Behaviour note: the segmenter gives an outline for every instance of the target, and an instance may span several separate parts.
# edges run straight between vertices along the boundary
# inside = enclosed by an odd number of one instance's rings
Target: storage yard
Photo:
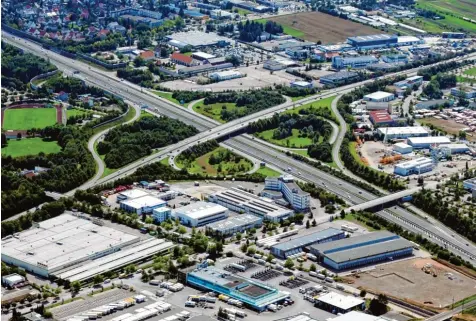
[[[311,41],[320,41],[325,44],[328,43],[344,42],[346,38],[357,34],[360,35],[370,35],[376,33],[376,29],[357,23],[348,20],[338,19],[326,14],[317,12],[306,12],[269,18],[268,20],[274,21],[285,26],[289,26],[304,33],[303,39]]]
[[[378,292],[382,292],[402,299],[406,298],[423,304],[427,304],[435,307],[446,306],[452,304],[454,296],[454,303],[473,294],[476,286],[476,281],[453,270],[431,259],[424,259],[416,258],[398,262],[390,263],[380,266],[373,270],[359,274],[359,278],[349,276],[354,282],[353,286],[361,286]]]

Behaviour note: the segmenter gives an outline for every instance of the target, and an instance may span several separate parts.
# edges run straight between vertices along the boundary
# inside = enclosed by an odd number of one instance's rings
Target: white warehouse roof
[[[366,98],[376,100],[383,99],[394,95],[394,94],[381,91],[377,91],[377,92],[372,93],[364,96],[364,98]]]
[[[329,293],[319,297],[318,300],[322,302],[344,310],[348,310],[365,302],[361,299],[351,296],[345,296],[335,292],[331,292]]]
[[[119,195],[121,195],[127,197],[128,199],[132,199],[141,197],[149,195],[148,193],[139,189],[130,189],[132,190],[127,190],[119,193]]]
[[[332,321],[393,321],[393,320],[380,316],[375,316],[361,312],[357,311],[351,311],[347,313],[333,318],[329,320]]]
[[[427,129],[426,131],[423,127],[417,126],[413,127],[381,127],[377,129],[379,133],[384,134],[392,135],[401,134],[428,134]]]
[[[155,197],[149,195],[141,197],[132,199],[125,200],[120,203],[123,204],[132,208],[139,209],[145,207],[150,207],[159,206],[167,203],[164,201]]]
[[[432,159],[424,157],[420,157],[420,158],[415,159],[395,165],[395,167],[404,168],[406,169],[424,165],[431,164],[433,163]]]
[[[174,213],[179,213],[187,216],[193,219],[199,219],[218,214],[229,210],[223,206],[218,204],[200,201],[177,209]]]
[[[407,139],[407,141],[410,145],[427,144],[447,144],[451,142],[449,138],[445,136],[431,136],[427,137],[411,137]]]
[[[217,56],[203,52],[195,52],[194,51],[193,56],[199,57],[205,59],[209,59],[214,58]]]
[[[413,147],[409,145],[401,142],[394,144],[394,147],[401,148],[409,148]]]

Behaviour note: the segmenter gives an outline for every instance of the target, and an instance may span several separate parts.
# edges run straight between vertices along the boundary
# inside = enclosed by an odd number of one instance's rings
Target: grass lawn
[[[221,119],[221,111],[225,105],[227,109],[230,110],[237,108],[235,103],[217,103],[208,105],[204,105],[202,101],[193,106],[193,110],[201,114],[218,121],[222,123],[225,123],[225,121]]]
[[[143,110],[141,110],[140,118],[152,117],[156,117],[155,116]]]
[[[278,177],[282,174],[281,173],[270,168],[265,166],[266,167],[260,167],[260,169],[256,171],[256,173],[261,174],[267,177]]]
[[[461,76],[457,75],[459,76],[456,76],[457,82],[460,83],[476,83],[476,80],[474,79],[469,78]]]
[[[12,139],[8,140],[8,145],[2,148],[1,151],[2,156],[9,156],[16,157],[28,155],[36,155],[43,151],[46,154],[57,153],[61,151],[61,147],[57,143],[56,141],[43,141],[42,138],[27,138],[20,140]]]
[[[238,14],[243,15],[251,14],[252,12],[248,10],[240,8],[234,8],[233,7],[233,12],[237,9],[238,13]],[[263,18],[262,20],[264,20]]]
[[[280,24],[283,28],[283,33],[290,35],[297,38],[301,38],[304,37],[305,34],[303,32],[288,25]],[[258,19],[254,21],[264,24],[269,20],[266,19]]]
[[[169,163],[169,157],[167,157],[161,160],[160,160],[159,164],[160,163],[166,166],[170,166]]]
[[[299,113],[300,110],[304,109],[308,109],[312,106],[314,108],[327,108],[331,113],[334,118],[336,118],[335,114],[332,111],[331,106],[332,102],[335,98],[335,96],[331,96],[333,97],[330,97],[304,104],[304,105],[294,107],[294,108],[286,110],[284,113]]]
[[[312,139],[305,137],[299,137],[299,129],[292,129],[292,136],[287,137],[282,139],[273,139],[273,133],[275,129],[271,129],[255,134],[260,138],[265,140],[269,142],[280,146],[292,148],[304,148],[312,144]]]
[[[356,146],[357,148],[357,143],[355,142],[350,142],[348,147],[352,155],[357,162],[362,165],[366,166],[362,160],[361,159],[357,152]]]
[[[298,150],[291,150],[292,153],[298,154],[305,157],[309,157],[309,155],[307,149],[302,149]]]
[[[154,94],[158,96],[166,99],[173,103],[183,106],[178,100],[172,97],[173,93],[169,92],[163,92],[159,91],[151,90]]]
[[[209,160],[211,155],[226,151],[226,149],[222,147],[218,147],[218,148],[206,154],[201,156],[193,161],[188,167],[188,172],[193,174],[198,173],[212,175],[218,175],[218,167],[221,165],[222,170],[220,174],[228,175],[233,168],[235,173],[243,173],[248,171],[252,169],[253,165],[249,160],[245,159],[241,159],[238,163],[232,162],[223,162],[219,164],[213,165],[209,164]],[[178,167],[182,168],[186,165],[177,160],[176,163]],[[243,164],[244,170],[239,170],[239,167]]]
[[[66,111],[67,117],[68,119],[74,116],[84,115],[86,114],[90,114],[91,112],[81,110],[72,108],[74,109],[69,109]]]
[[[33,128],[42,128],[56,124],[56,108],[29,108],[27,109],[7,109],[5,112],[3,127],[4,130],[27,130]]]
[[[452,305],[448,306],[454,308],[464,305],[462,304],[466,304],[474,300],[476,300],[476,294],[473,295],[468,297],[464,299],[454,303],[454,305],[450,306]],[[474,309],[473,310],[474,312]]]
[[[464,74],[472,76],[476,76],[476,67],[472,68],[471,68],[465,71]]]

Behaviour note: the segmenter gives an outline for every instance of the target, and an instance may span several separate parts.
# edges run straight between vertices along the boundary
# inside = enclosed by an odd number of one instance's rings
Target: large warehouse
[[[302,252],[304,247],[314,244],[318,244],[337,240],[341,239],[345,237],[345,233],[341,230],[332,228],[329,228],[324,230],[296,238],[289,241],[276,244],[272,246],[270,252],[275,256],[279,258],[285,259],[289,256]]]
[[[170,46],[176,47],[180,49],[185,47],[190,46],[194,49],[202,48],[210,46],[215,46],[222,47],[230,45],[231,42],[229,38],[223,37],[218,35],[214,33],[207,33],[200,31],[191,31],[189,32],[180,32],[167,36]]]
[[[272,200],[259,197],[255,195],[236,188],[234,188],[209,195],[208,200],[223,206],[235,212],[240,212],[252,214],[272,222],[278,222],[294,215],[294,211],[290,209],[274,204]]]
[[[284,197],[294,209],[302,211],[308,209],[310,205],[310,194],[303,191],[294,181],[292,176],[288,175],[282,175],[278,178],[268,177],[265,180],[265,189],[280,191],[284,196]]]
[[[205,290],[219,293],[240,301],[250,308],[259,311],[264,311],[271,304],[278,303],[288,298],[290,294],[286,292],[282,292],[272,287],[228,272],[211,266],[210,267],[206,266],[196,268],[191,272],[187,273],[186,280],[188,284]]]
[[[424,128],[419,126],[414,126],[416,127],[381,127],[377,129],[378,134],[382,135],[387,136],[387,139],[405,139],[411,137],[424,137],[429,136],[428,132]]]
[[[349,37],[347,42],[354,47],[361,49],[371,49],[385,47],[397,46],[398,42],[398,36],[394,35],[379,34],[377,35],[360,36],[354,37]]]
[[[252,228],[257,228],[261,226],[263,219],[259,217],[249,214],[243,214],[241,215],[235,216],[225,220],[217,222],[207,225],[207,229],[213,234],[224,236],[229,236],[239,232],[241,233]]]
[[[330,292],[317,298],[317,301],[315,302],[315,306],[321,309],[331,312],[335,314],[344,314],[350,312],[354,310],[359,311],[365,310],[365,300],[352,296],[346,296],[339,293],[334,292]]]
[[[366,101],[377,102],[387,102],[391,101],[395,99],[395,95],[393,93],[389,93],[382,91],[378,91],[373,93],[365,95],[363,99]]]
[[[172,216],[180,221],[184,225],[193,227],[197,227],[209,224],[218,221],[222,220],[228,217],[228,209],[222,205],[200,201],[177,209],[173,211]]]
[[[140,246],[140,238],[108,227],[99,225],[85,219],[68,214],[64,214],[54,218],[34,224],[32,228],[2,239],[2,261],[23,268],[29,272],[46,277],[57,275],[62,270],[93,260],[97,263],[103,256],[106,261],[112,262],[111,258],[116,251],[119,256],[124,256],[125,248],[131,244],[135,253],[141,253]]]
[[[415,149],[426,149],[430,148],[431,145],[436,144],[448,144],[451,142],[449,138],[445,136],[430,136],[428,137],[411,137],[407,139],[408,146],[409,145],[410,145]]]
[[[378,232],[365,234],[358,236],[342,239],[337,241],[314,245],[310,247],[311,253],[317,256],[319,261],[337,271],[344,270],[370,264],[375,264],[387,260],[391,260],[395,258],[404,256],[411,255],[413,251],[413,247],[410,242],[394,234],[386,231]]]

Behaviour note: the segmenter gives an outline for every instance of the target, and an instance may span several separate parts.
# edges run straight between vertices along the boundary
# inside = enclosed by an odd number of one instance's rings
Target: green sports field
[[[2,156],[9,156],[16,157],[28,155],[36,155],[42,152],[46,154],[57,153],[61,151],[61,147],[57,143],[56,141],[43,141],[42,138],[27,138],[19,140],[13,139],[8,140],[8,145],[2,148],[1,151]]]
[[[56,108],[30,108],[26,109],[6,109],[3,122],[3,130],[27,130],[33,128],[43,128],[52,125],[56,123]]]

